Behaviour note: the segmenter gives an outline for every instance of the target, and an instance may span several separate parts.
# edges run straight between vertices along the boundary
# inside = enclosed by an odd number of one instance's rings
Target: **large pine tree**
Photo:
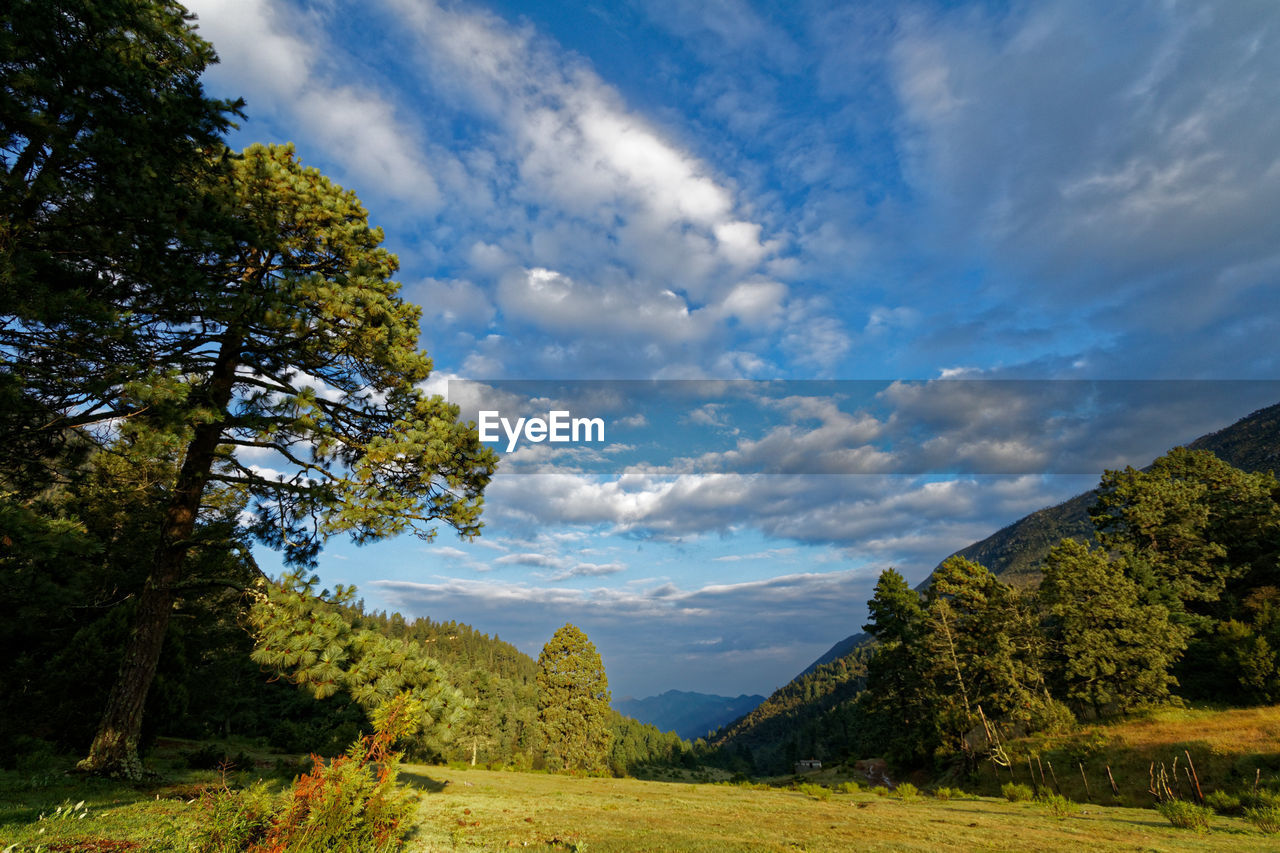
[[[479,533],[482,492],[493,470],[494,455],[480,444],[473,425],[457,423],[457,408],[419,390],[432,365],[418,346],[420,309],[399,299],[395,257],[380,247],[382,232],[370,226],[358,198],[298,162],[291,146],[253,146],[236,158],[223,186],[215,188],[235,226],[204,263],[206,278],[186,304],[196,318],[187,322],[166,311],[130,316],[131,333],[151,340],[157,366],[120,390],[124,404],[180,440],[182,462],[168,495],[150,574],[138,600],[135,628],[91,751],[81,767],[96,772],[138,774],[137,740],[146,693],[158,661],[174,597],[208,489],[215,484],[237,490],[253,502],[251,532],[295,564],[311,564],[325,538],[343,531],[362,543],[411,530],[428,539],[440,521],[467,537]],[[276,470],[268,470],[236,454],[251,450]]]
[[[605,769],[612,740],[610,725],[610,695],[606,673],[599,653],[584,633],[573,624],[566,624],[554,634],[544,647],[538,659],[539,717],[551,760],[563,771],[599,772]]]
[[[198,249],[218,226],[204,190],[212,176],[224,168],[222,136],[239,105],[206,97],[199,82],[205,67],[216,60],[212,47],[194,33],[184,7],[167,0],[10,0],[0,18],[0,460],[8,486],[39,490],[49,479],[48,463],[66,469],[61,453],[72,430],[119,413],[117,389],[149,361],[150,341],[119,320],[132,312],[176,309],[202,278]]]
[[[1078,710],[1090,709],[1096,714],[1169,700],[1171,686],[1177,683],[1169,671],[1186,645],[1187,630],[1172,623],[1164,605],[1143,603],[1139,587],[1127,573],[1125,561],[1071,539],[1064,539],[1046,557],[1040,595],[1046,609],[1046,630],[1049,648],[1050,676],[1057,692]]]

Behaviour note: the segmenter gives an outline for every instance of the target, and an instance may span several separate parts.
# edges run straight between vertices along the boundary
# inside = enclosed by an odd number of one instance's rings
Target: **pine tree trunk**
[[[167,509],[156,561],[139,598],[133,631],[124,653],[120,671],[109,696],[99,727],[88,756],[76,765],[79,770],[96,774],[138,779],[144,774],[138,752],[145,702],[157,668],[175,598],[175,587],[180,578],[197,519],[201,500],[225,426],[224,418],[196,426]],[[225,338],[207,384],[207,401],[216,412],[225,413],[233,392],[240,341],[239,337]]]

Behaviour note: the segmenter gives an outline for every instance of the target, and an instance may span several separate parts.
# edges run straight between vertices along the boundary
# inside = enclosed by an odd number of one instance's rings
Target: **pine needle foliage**
[[[604,772],[613,736],[610,726],[610,693],[603,663],[596,648],[582,631],[572,624],[567,624],[556,632],[544,647],[538,659],[539,719],[546,739],[548,755],[554,765],[565,771]]]
[[[311,692],[319,700],[341,691],[350,695],[375,721],[404,696],[405,706],[416,715],[412,729],[435,741],[447,741],[466,713],[467,701],[448,681],[442,668],[416,641],[393,638],[375,630],[354,627],[339,607],[353,600],[355,589],[338,585],[333,593],[317,592],[318,578],[296,571],[285,575],[278,583],[264,583],[255,593],[248,617],[255,640],[252,660]]]
[[[203,822],[192,847],[199,853],[355,853],[388,853],[401,849],[417,795],[397,785],[400,755],[390,748],[395,741],[413,735],[423,714],[416,700],[404,692],[375,711],[375,733],[355,741],[344,756],[328,761],[313,755],[313,770],[295,780],[290,792],[274,803],[260,784],[240,792],[223,789],[205,797],[207,820]]]

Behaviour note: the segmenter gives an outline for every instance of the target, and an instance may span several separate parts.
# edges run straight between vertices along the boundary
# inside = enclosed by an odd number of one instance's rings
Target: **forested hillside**
[[[237,581],[248,590],[258,577],[252,563],[231,561],[221,567],[231,571],[214,586],[182,599],[147,708],[144,749],[160,734],[215,739],[232,735],[259,739],[281,750],[336,755],[370,726],[365,714],[349,695],[338,693],[319,700],[249,659],[255,643],[246,623],[244,593],[226,585]],[[0,748],[6,756],[20,755],[42,742],[71,752],[82,748],[93,735],[125,637],[130,598],[128,575],[110,575],[92,560],[80,559],[34,574],[16,568],[17,582],[0,587],[0,605],[17,617],[0,624],[0,644],[21,652],[0,662],[0,677],[9,688],[0,695]],[[443,758],[497,766],[542,767],[544,745],[539,731],[536,662],[515,647],[464,624],[365,611],[361,602],[337,608],[354,627],[371,629],[391,639],[415,642],[439,663],[447,681],[458,688],[471,705],[460,726],[443,744],[421,745],[410,753],[421,759]],[[615,715],[608,767],[620,773],[652,761],[680,760],[690,747],[676,735]],[[128,507],[119,507],[112,519],[129,518]]]
[[[712,734],[709,743],[720,750],[720,758],[726,767],[745,773],[777,773],[786,771],[799,759],[845,759],[855,745],[852,702],[865,686],[867,651],[864,647],[831,662],[820,665],[780,688],[747,715]]]
[[[1094,542],[1094,527],[1088,513],[1097,498],[1097,490],[1091,490],[1060,504],[1037,511],[952,554],[981,564],[1006,581],[1013,583],[1038,583],[1042,563],[1049,550],[1063,538]],[[1234,467],[1251,472],[1280,471],[1280,404],[1257,411],[1221,430],[1201,437],[1187,445],[1189,450],[1207,450]],[[867,639],[864,633],[856,633],[838,642],[804,672],[842,656]]]
[[[919,590],[879,587],[866,634],[850,636],[748,716],[717,733],[713,741],[730,759],[749,752],[758,768],[782,773],[794,757],[855,757],[890,753],[902,763],[920,763],[936,752],[965,754],[960,732],[976,724],[979,705],[992,720],[1015,721],[1020,730],[1057,725],[1072,714],[1102,715],[1175,696],[1246,704],[1280,700],[1280,623],[1275,616],[1275,589],[1280,588],[1280,530],[1276,524],[1280,494],[1269,471],[1280,454],[1280,405],[1272,406],[1161,458],[1143,471],[1108,472],[1096,490],[1030,516],[948,558]],[[1121,668],[1133,681],[1102,690],[1106,677],[1079,674],[1093,666]],[[840,662],[866,680],[822,677]],[[1092,610],[1078,629],[1070,621],[1085,601]],[[916,692],[931,679],[940,679],[933,699]],[[961,643],[970,641],[973,670],[966,673]],[[936,703],[943,696],[959,704],[943,712]],[[1106,645],[1120,635],[1131,636],[1127,647]],[[1009,697],[1025,694],[1026,700],[1015,713]],[[1089,643],[1102,658],[1085,662]],[[1056,697],[1050,704],[1034,697],[1047,691]],[[1035,590],[1047,567],[1050,582]]]
[[[1097,498],[1097,490],[1091,490],[1061,504],[1032,513],[984,539],[965,547],[953,555],[980,563],[1009,582],[1032,582],[1038,579],[1042,564],[1050,549],[1064,537],[1092,542],[1095,532],[1088,513]],[[1223,429],[1196,439],[1186,446],[1189,450],[1207,450],[1232,466],[1248,472],[1280,471],[1280,403],[1255,412]]]

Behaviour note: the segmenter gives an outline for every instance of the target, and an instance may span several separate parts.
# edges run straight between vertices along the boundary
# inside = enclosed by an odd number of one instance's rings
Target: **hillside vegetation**
[[[974,777],[973,790],[996,796],[1001,784],[1011,780],[1030,785],[1041,785],[1040,768],[1051,762],[1044,784],[1079,802],[1116,803],[1105,770],[1110,767],[1120,793],[1119,802],[1131,805],[1148,805],[1155,799],[1150,792],[1151,774],[1163,765],[1172,772],[1176,759],[1179,778],[1174,788],[1180,787],[1189,798],[1195,796],[1191,788],[1197,780],[1204,795],[1216,791],[1234,793],[1253,792],[1256,779],[1274,779],[1280,771],[1280,706],[1231,709],[1162,708],[1108,723],[1084,725],[1074,732],[1018,738],[1005,745],[1012,759],[1009,769],[986,768]],[[1194,781],[1187,778],[1193,764]],[[1029,757],[1036,770],[1028,770]]]
[[[1280,454],[1280,409],[1277,404],[1172,452],[1142,471],[1107,472],[1100,488],[1028,517],[948,558],[917,591],[881,580],[871,624],[845,640],[746,717],[722,729],[712,739],[727,765],[781,773],[797,758],[834,759],[885,754],[915,767],[963,755],[971,770],[978,757],[965,738],[982,722],[1011,726],[1011,731],[1061,728],[1069,716],[1105,716],[1173,698],[1245,704],[1276,702],[1280,620],[1275,617],[1280,551],[1276,522],[1279,491],[1269,470]],[[1043,592],[1036,589],[1048,558],[1056,563],[1055,581]],[[831,677],[840,662],[860,679]],[[933,680],[933,694],[924,696],[918,685]],[[1087,543],[1071,550],[1063,542]]]
[[[1042,563],[1051,548],[1064,538],[1073,538],[1082,541],[1094,541],[1094,528],[1088,513],[1098,496],[1097,490],[1092,490],[1062,503],[1030,514],[984,539],[965,547],[953,554],[985,565],[994,575],[1031,582],[1038,580]],[[1280,403],[1257,411],[1221,430],[1200,437],[1186,445],[1188,450],[1202,450],[1210,452],[1233,467],[1253,473],[1280,470]]]

